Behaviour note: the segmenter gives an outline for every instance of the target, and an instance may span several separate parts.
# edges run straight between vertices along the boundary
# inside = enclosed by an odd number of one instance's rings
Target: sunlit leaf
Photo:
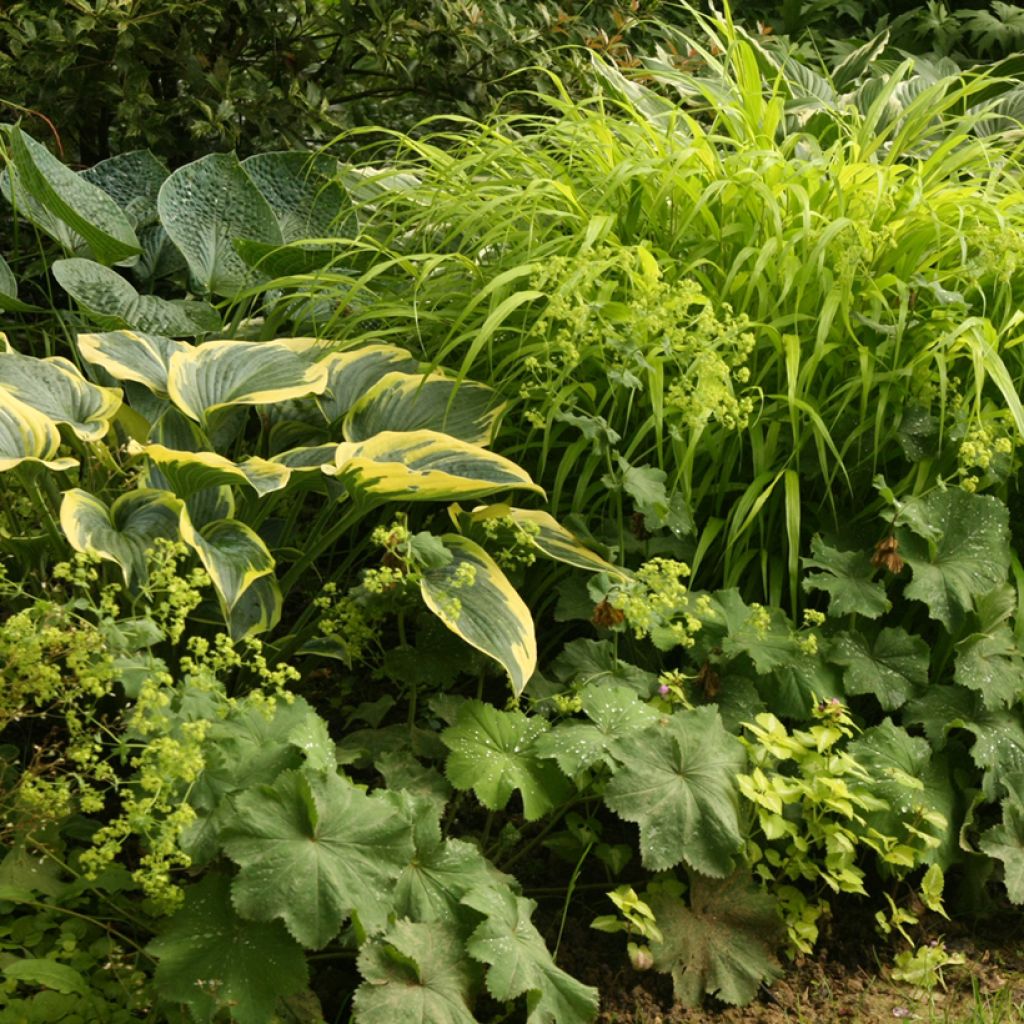
[[[158,335],[150,335],[124,330],[104,333],[79,334],[77,340],[78,350],[83,360],[106,371],[117,380],[138,382],[144,385],[157,395],[166,397],[168,368],[173,354],[189,352],[189,344]]]

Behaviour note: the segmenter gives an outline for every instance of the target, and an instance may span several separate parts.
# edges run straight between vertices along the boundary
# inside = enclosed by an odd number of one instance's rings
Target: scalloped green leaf
[[[123,494],[108,507],[101,499],[81,489],[75,488],[64,492],[60,512],[60,523],[74,550],[94,554],[119,566],[129,587],[146,579],[146,554],[153,546],[157,538],[177,539],[180,502],[165,491],[140,489]]]
[[[900,627],[892,628],[887,627],[873,634],[856,631],[842,631],[830,641],[827,652],[828,660],[843,667],[843,687],[848,695],[874,695],[883,709],[889,711],[897,709],[913,696],[916,689],[927,685],[930,655],[928,644],[920,636],[913,636]]]
[[[324,472],[337,476],[353,489],[381,498],[408,501],[435,501],[479,497],[514,488],[544,492],[524,470],[509,460],[487,450],[432,431],[422,430],[409,433],[385,431],[363,442],[346,442],[338,445],[334,467],[324,467]]]
[[[279,245],[283,239],[273,210],[234,155],[214,153],[179,168],[164,181],[158,195],[157,205],[164,229],[185,258],[192,277],[202,291],[230,298],[259,281],[261,277],[247,266],[234,249],[232,239],[247,238]]]
[[[363,927],[370,932],[381,929],[386,921],[392,885],[414,852],[408,823],[382,798],[368,794],[334,772],[285,771],[270,785],[243,792],[235,799],[236,815],[223,840],[224,851],[240,868],[231,893],[236,911],[251,920],[281,919],[295,939],[308,948],[321,949],[337,934],[348,915],[357,913]]]
[[[819,535],[815,535],[811,540],[812,557],[802,559],[804,569],[816,569],[821,571],[809,573],[802,583],[804,591],[819,590],[829,594],[829,612],[834,618],[857,613],[873,620],[892,608],[883,584],[874,578],[877,572],[867,553],[861,550],[841,551],[826,544]]]
[[[1008,795],[1001,803],[1002,821],[981,835],[978,845],[983,852],[1002,863],[1003,869],[1003,879],[1009,899],[1017,905],[1024,904],[1024,774],[1016,773],[1005,779]]]
[[[655,871],[669,870],[684,861],[695,870],[718,879],[730,874],[743,841],[739,818],[739,799],[736,776],[746,769],[746,751],[738,739],[726,731],[716,710],[707,706],[666,716],[643,730],[617,740],[611,752],[620,765],[604,791],[606,806],[625,820],[639,824],[641,857],[645,867]]]
[[[65,166],[43,146],[14,126],[7,126],[6,131],[10,145],[12,162],[0,177],[0,190],[19,214],[53,237],[69,251],[76,252],[85,247],[89,255],[103,264],[134,263],[141,249],[131,223],[115,201],[105,192]]]
[[[449,534],[439,538],[452,557],[444,565],[436,565],[423,572],[420,583],[421,594],[425,604],[450,630],[478,650],[492,658],[506,669],[515,696],[520,695],[536,668],[537,650],[533,620],[529,610],[500,568],[482,547],[459,535]]]
[[[72,363],[61,357],[37,358],[10,351],[0,352],[0,387],[56,424],[65,424],[83,441],[96,441],[105,436],[122,403],[121,390],[98,386],[86,380]]]
[[[175,354],[190,351],[189,344],[162,336],[125,330],[111,332],[78,334],[77,345],[81,358],[92,365],[99,366],[117,380],[141,383],[159,397],[167,397],[167,375],[171,357]]]
[[[55,471],[65,471],[78,465],[77,460],[69,457],[56,457],[61,441],[59,431],[53,422],[35,409],[21,402],[4,388],[0,387],[0,472],[8,471],[24,463],[39,463]]]
[[[91,260],[75,258],[54,261],[50,269],[62,288],[102,326],[113,329],[121,327],[134,328],[143,332],[188,337],[220,329],[222,321],[213,307],[204,302],[181,300],[167,300],[154,295],[140,294],[130,282],[115,271]]]

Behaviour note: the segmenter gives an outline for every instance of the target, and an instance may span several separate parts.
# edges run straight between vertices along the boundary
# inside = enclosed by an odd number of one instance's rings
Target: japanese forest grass
[[[797,570],[810,535],[869,524],[881,507],[871,484],[881,474],[899,495],[920,493],[940,479],[1013,500],[1012,467],[1024,420],[1018,396],[1023,376],[1019,306],[1024,210],[1018,141],[1013,133],[979,133],[985,76],[928,80],[907,64],[858,92],[857,103],[815,104],[769,52],[719,26],[723,56],[702,49],[678,72],[661,63],[657,90],[601,65],[602,90],[579,102],[562,95],[545,116],[499,116],[485,123],[462,122],[457,134],[393,138],[400,158],[378,177],[361,271],[290,278],[303,302],[329,300],[338,311],[325,330],[353,341],[414,339],[426,358],[496,384],[513,403],[504,421],[502,448],[529,467],[561,513],[577,512],[597,538],[622,553],[651,531],[668,527],[672,553],[689,561],[701,585],[741,585],[749,595],[797,604]],[[685,101],[665,99],[675,84]]]

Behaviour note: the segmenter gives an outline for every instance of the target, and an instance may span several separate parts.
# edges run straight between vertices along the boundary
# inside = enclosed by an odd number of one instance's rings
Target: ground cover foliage
[[[890,950],[893,978],[934,986],[958,957],[915,931],[920,919],[1024,902],[1024,575],[1019,555],[1021,192],[1013,78],[928,58],[897,60],[885,33],[828,65],[803,62],[790,42],[691,14],[690,36],[669,25],[637,69],[594,58],[589,99],[562,87],[485,121],[427,122],[413,135],[350,132],[334,149],[208,154],[176,165],[138,149],[75,171],[15,124],[3,129],[0,187],[13,228],[0,262],[0,569],[0,759],[5,855],[0,863],[1,1020],[589,1022],[601,995],[559,966],[566,923],[588,892],[600,899],[591,926],[618,937],[630,969],[669,975],[678,1002],[746,1004],[796,956],[814,951],[835,899],[862,898]],[[537,913],[554,888],[558,912]]]

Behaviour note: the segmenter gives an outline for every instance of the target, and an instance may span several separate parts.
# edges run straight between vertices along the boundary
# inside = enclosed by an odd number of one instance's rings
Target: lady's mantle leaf
[[[898,709],[913,695],[916,689],[928,684],[929,652],[928,644],[919,637],[911,635],[901,628],[884,628],[872,638],[857,631],[841,632],[833,640],[827,653],[828,660],[844,667],[843,684],[847,695],[873,694],[885,711]]]
[[[954,678],[958,684],[978,691],[986,708],[993,710],[1013,703],[1024,688],[1024,659],[1011,627],[1001,624],[986,632],[972,634],[958,644]]]
[[[573,978],[555,964],[540,934],[530,920],[536,905],[533,901],[517,896],[509,889],[486,888],[472,891],[462,901],[486,917],[466,941],[466,948],[472,957],[489,965],[486,977],[486,989],[496,999],[507,1002],[527,993],[527,1024],[588,1024],[596,1015],[598,1007],[598,992]]]
[[[973,598],[983,596],[1005,581],[1009,564],[1009,532],[1007,507],[992,496],[974,495],[957,488],[944,491],[935,491],[910,503],[899,517],[906,525],[898,530],[900,554],[912,570],[913,578],[906,588],[906,596],[920,601],[928,607],[930,615],[951,630],[958,627]],[[927,524],[927,532],[936,534],[934,539],[927,538],[918,523]]]
[[[746,752],[737,738],[726,732],[715,709],[706,706],[689,712],[679,712],[617,742],[611,752],[622,765],[605,789],[605,802],[618,816],[639,825],[643,866],[655,871],[668,870],[684,860],[696,870],[714,877],[725,877],[734,869],[733,857],[741,845],[736,777],[747,766]]]
[[[467,956],[457,931],[452,926],[398,921],[385,936],[366,944],[360,952],[357,965],[364,978],[354,997],[354,1021],[358,1024],[476,1024],[469,1005],[478,982],[479,968]]]
[[[194,1020],[203,1024],[214,1020],[222,1009],[229,1009],[230,1018],[240,1024],[270,1024],[277,998],[300,991],[306,985],[307,973],[303,952],[278,922],[257,923],[240,919],[231,907],[229,878],[212,873],[186,891],[185,905],[168,922],[163,932],[146,949],[158,961],[154,979],[159,993],[169,1002],[186,1004]]]
[[[251,921],[281,918],[293,936],[304,945],[318,950],[335,937],[347,915],[355,911],[368,932],[384,926],[391,885],[414,854],[409,825],[384,799],[367,794],[336,774],[299,770],[282,773],[272,785],[244,792],[236,798],[236,818],[223,837],[224,852],[241,867],[231,893],[236,910]]]
[[[471,788],[484,806],[494,811],[504,808],[515,789],[521,792],[526,820],[537,820],[568,796],[569,787],[556,766],[542,758],[534,741],[550,727],[539,717],[528,717],[520,711],[503,712],[481,701],[469,700],[460,706],[456,723],[442,733],[441,738],[450,751],[445,773],[455,788],[464,790]]]
[[[990,829],[980,837],[979,846],[988,855],[1003,862],[1004,870],[1004,880],[1010,900],[1016,904],[1024,903],[1024,774],[1015,774],[1005,780],[1010,794],[1002,803],[1003,817],[1002,823]]]
[[[873,619],[889,610],[891,606],[882,583],[873,579],[876,570],[866,551],[841,551],[830,547],[818,536],[814,536],[811,546],[813,557],[802,559],[805,567],[823,571],[808,574],[803,583],[804,590],[822,590],[829,594],[829,613],[836,617],[855,613]]]
[[[663,936],[662,941],[651,944],[655,968],[672,975],[676,999],[687,1006],[698,1006],[706,992],[731,1005],[743,1005],[752,1001],[761,982],[775,980],[782,973],[773,953],[780,937],[780,919],[773,899],[758,889],[745,874],[738,873],[723,881],[714,881],[693,875],[689,907],[679,898],[666,891],[653,895],[649,902]]]

